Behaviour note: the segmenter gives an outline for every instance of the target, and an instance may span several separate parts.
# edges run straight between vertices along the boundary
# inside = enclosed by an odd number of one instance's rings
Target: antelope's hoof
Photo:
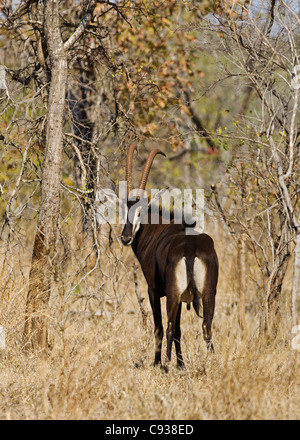
[[[207,350],[212,353],[215,353],[213,344],[212,342],[208,342],[207,345]]]
[[[168,367],[166,365],[162,365],[161,363],[159,364],[154,364],[155,367],[159,367],[160,369],[166,373],[168,373]]]
[[[181,362],[177,362],[177,368],[180,370],[186,370],[186,369],[185,365],[183,361],[179,361]]]

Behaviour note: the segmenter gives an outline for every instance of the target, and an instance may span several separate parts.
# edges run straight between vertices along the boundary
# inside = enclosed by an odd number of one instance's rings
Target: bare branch
[[[296,13],[282,0],[279,1],[291,12],[298,22],[300,25],[300,20]]]
[[[83,18],[75,31],[70,37],[64,44],[64,48],[66,51],[69,50],[80,37],[82,35],[92,18],[94,10],[98,2],[94,0],[90,0],[86,12]]]

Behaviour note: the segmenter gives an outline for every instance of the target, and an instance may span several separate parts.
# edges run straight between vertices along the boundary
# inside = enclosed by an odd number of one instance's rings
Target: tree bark
[[[293,278],[292,285],[292,327],[293,327],[299,324],[298,308],[298,304],[300,291],[300,226],[297,227],[296,234],[295,242],[294,257]],[[300,220],[299,223],[300,225]]]
[[[48,346],[47,325],[47,311],[51,288],[51,283],[57,262],[59,216],[60,212],[62,155],[63,151],[63,121],[65,104],[67,77],[67,57],[61,37],[59,23],[58,0],[44,0],[44,23],[45,35],[48,47],[51,76],[51,80],[48,100],[46,134],[46,144],[42,178],[42,194],[37,228],[34,242],[25,314],[26,316],[24,331],[25,345],[35,349],[44,349]]]
[[[290,250],[290,231],[287,225],[282,228],[282,234],[286,234],[285,241],[285,246],[278,246],[276,253],[276,261],[272,272],[268,278],[265,300],[263,305],[260,325],[261,335],[265,334],[271,336],[272,338],[276,337],[280,323],[281,316],[280,309],[280,301],[283,281],[286,273],[288,262],[291,255]]]

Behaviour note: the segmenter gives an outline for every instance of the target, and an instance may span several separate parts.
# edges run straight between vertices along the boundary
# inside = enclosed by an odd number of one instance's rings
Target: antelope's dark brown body
[[[154,365],[161,364],[161,351],[163,335],[163,330],[160,297],[167,296],[167,314],[168,318],[167,333],[167,361],[171,361],[171,352],[172,344],[174,340],[177,357],[177,365],[182,368],[183,362],[180,341],[181,337],[180,322],[182,302],[192,303],[198,316],[202,302],[203,309],[203,335],[209,349],[213,350],[211,329],[215,305],[215,299],[218,276],[218,261],[212,238],[208,234],[187,235],[185,224],[175,224],[173,219],[169,224],[163,224],[162,216],[157,213],[155,218],[147,211],[140,211],[131,224],[128,217],[122,233],[122,242],[126,245],[130,244],[139,262],[148,285],[148,292],[154,319],[156,347]],[[144,189],[153,159],[161,151],[155,150],[147,161],[141,182],[140,189]],[[127,153],[132,156],[126,161],[132,164],[133,149]],[[126,169],[126,175],[131,179],[131,169]],[[134,208],[134,203],[128,200],[128,208]]]

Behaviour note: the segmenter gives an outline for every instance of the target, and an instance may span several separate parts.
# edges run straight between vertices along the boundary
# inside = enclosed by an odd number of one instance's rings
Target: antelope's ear
[[[165,191],[169,190],[169,187],[166,187],[161,190],[157,191],[152,198],[149,197],[148,207],[149,207],[159,199]]]

